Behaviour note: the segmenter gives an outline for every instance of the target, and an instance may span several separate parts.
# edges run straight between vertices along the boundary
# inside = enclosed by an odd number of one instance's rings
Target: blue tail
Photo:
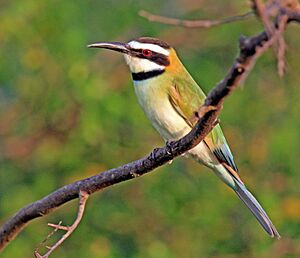
[[[268,234],[272,237],[280,238],[280,235],[275,227],[261,206],[255,198],[246,188],[246,187],[239,182],[235,179],[234,178],[236,188],[235,186],[234,190],[247,207],[249,208],[259,222]]]

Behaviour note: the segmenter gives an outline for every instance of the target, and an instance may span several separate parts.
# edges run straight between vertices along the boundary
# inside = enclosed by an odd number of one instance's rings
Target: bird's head
[[[124,54],[125,59],[133,75],[142,73],[161,72],[161,73],[174,64],[173,60],[177,59],[176,54],[174,50],[170,45],[165,42],[155,38],[145,37],[142,37],[132,40],[127,43],[113,42],[106,42],[96,43],[88,45],[88,47],[93,48],[103,48],[116,51]]]

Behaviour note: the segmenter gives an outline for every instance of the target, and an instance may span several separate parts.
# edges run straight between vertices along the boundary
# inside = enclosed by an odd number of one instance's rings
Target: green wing
[[[200,87],[193,81],[186,79],[175,79],[172,86],[169,90],[169,100],[173,107],[182,118],[192,127],[194,126],[197,121],[197,115],[194,115],[199,108],[204,102],[206,96],[202,91]]]
[[[170,88],[168,93],[170,102],[178,114],[192,127],[195,125],[198,119],[197,115],[195,113],[204,102],[205,96],[201,89],[191,78],[183,79],[178,79],[176,78],[173,83],[173,86]],[[217,158],[227,169],[232,174],[239,180],[241,180],[237,174],[238,170],[236,166],[232,155],[222,131],[220,126],[218,125],[205,137],[204,141],[208,147],[214,154]]]

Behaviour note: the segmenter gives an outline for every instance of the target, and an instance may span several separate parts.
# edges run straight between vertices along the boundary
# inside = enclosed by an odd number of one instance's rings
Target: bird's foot
[[[159,148],[154,148],[152,152],[151,151],[149,158],[150,156],[150,159],[155,161],[156,159],[156,153],[158,152]]]
[[[168,154],[171,155],[172,153],[172,145],[173,141],[171,140],[167,140],[166,143],[166,149]]]

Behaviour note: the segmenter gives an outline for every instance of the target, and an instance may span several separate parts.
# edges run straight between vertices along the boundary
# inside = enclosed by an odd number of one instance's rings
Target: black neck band
[[[155,77],[165,72],[165,70],[157,69],[159,70],[154,70],[147,72],[132,73],[132,77],[134,81],[140,81]]]

